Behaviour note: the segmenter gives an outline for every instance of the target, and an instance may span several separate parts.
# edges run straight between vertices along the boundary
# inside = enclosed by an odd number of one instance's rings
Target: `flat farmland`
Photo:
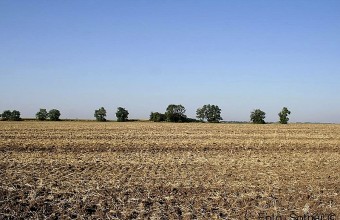
[[[124,123],[106,122],[48,122],[25,121],[21,122],[0,122],[0,219],[248,219],[266,219],[276,219],[300,219],[304,216],[323,216],[332,219],[340,219],[340,125],[291,124],[287,125],[275,125],[185,123],[181,124],[171,123],[131,122]]]

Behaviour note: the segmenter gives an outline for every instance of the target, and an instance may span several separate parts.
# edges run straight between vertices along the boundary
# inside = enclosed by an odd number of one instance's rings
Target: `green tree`
[[[207,104],[209,105],[205,105],[201,108],[198,108],[196,112],[196,117],[202,121],[206,120],[209,122],[218,122],[221,120],[222,120],[221,114],[221,110],[217,105],[213,105]]]
[[[5,110],[1,115],[1,117],[3,121],[7,121],[11,119],[11,114],[13,113],[9,110]]]
[[[94,117],[95,117],[97,121],[101,121],[102,122],[106,121],[106,111],[104,107],[99,108],[101,109],[95,110]]]
[[[59,110],[55,109],[51,109],[53,110],[50,110],[48,114],[48,118],[52,121],[57,121],[61,120],[59,118],[61,114]]]
[[[151,112],[150,117],[150,121],[158,122],[165,121],[166,119],[165,114],[164,114],[157,112]]]
[[[5,110],[1,115],[2,120],[7,121],[11,120],[12,121],[17,121],[21,120],[20,116],[20,112],[16,110],[11,111],[9,110]]]
[[[278,113],[279,119],[281,121],[278,121],[282,124],[287,124],[289,120],[288,115],[292,114],[291,113],[288,109],[289,108],[284,107],[281,112]]]
[[[128,120],[128,117],[129,113],[125,108],[119,107],[117,109],[116,115],[118,123],[119,122],[124,122]]]
[[[172,122],[185,122],[187,118],[186,114],[185,116],[186,109],[181,105],[170,104],[167,108],[165,113],[166,119],[167,121]]]
[[[16,110],[13,110],[11,114],[10,120],[15,121],[20,121],[21,120],[20,116],[20,112]]]
[[[46,109],[40,109],[39,112],[36,113],[36,118],[39,120],[46,120],[48,117],[48,113]]]
[[[257,109],[252,112],[251,113],[250,117],[252,122],[255,124],[265,124],[264,118],[265,120],[265,114],[267,114],[259,109]]]

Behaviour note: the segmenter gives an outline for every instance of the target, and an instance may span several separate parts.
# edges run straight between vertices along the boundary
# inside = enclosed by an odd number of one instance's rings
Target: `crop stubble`
[[[304,125],[300,124],[280,125],[220,124],[192,123],[187,124],[136,122],[127,123],[67,122],[35,122],[0,122],[0,219],[34,218],[122,219],[240,219],[246,216],[250,219],[256,219],[260,213],[278,216],[288,216],[294,213],[301,215],[324,214],[334,213],[339,217],[340,211],[340,125]]]

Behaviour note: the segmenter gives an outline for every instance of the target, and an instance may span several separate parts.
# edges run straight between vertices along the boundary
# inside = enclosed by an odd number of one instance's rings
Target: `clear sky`
[[[205,104],[217,104],[222,110],[223,120],[234,120],[249,121],[250,112],[258,107],[267,113],[266,121],[278,121],[278,113],[285,105],[292,111],[291,122],[340,122],[340,1],[336,0],[242,1],[155,0],[89,1],[82,0],[32,1],[0,0],[0,111],[18,109],[24,117],[34,117],[39,108],[58,108],[61,112],[61,118],[93,118],[94,110],[102,106],[108,111],[108,119],[115,119],[115,111],[120,105],[130,112],[129,118],[147,119],[151,111],[164,112],[168,104],[181,104],[185,106],[189,117],[195,117],[196,109]]]

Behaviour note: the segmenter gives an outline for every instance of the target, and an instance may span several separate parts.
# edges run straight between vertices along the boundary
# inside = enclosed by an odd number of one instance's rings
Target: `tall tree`
[[[97,121],[102,121],[100,122],[106,121],[106,111],[104,107],[99,108],[101,109],[95,110],[94,117],[95,117]]]
[[[202,121],[206,120],[209,122],[218,122],[221,120],[222,120],[221,114],[221,110],[217,105],[213,105],[207,104],[209,105],[205,105],[201,108],[198,108],[196,112],[196,117]]]
[[[116,115],[118,123],[119,122],[124,122],[128,120],[128,117],[129,113],[125,108],[119,107],[117,109]]]
[[[259,109],[257,109],[252,112],[251,113],[250,117],[251,121],[255,124],[265,124],[264,118],[265,120],[265,114],[267,114]]]
[[[291,113],[288,109],[287,107],[284,107],[281,112],[278,113],[279,119],[281,121],[278,121],[282,124],[287,124],[289,120],[288,115],[292,114]]]

